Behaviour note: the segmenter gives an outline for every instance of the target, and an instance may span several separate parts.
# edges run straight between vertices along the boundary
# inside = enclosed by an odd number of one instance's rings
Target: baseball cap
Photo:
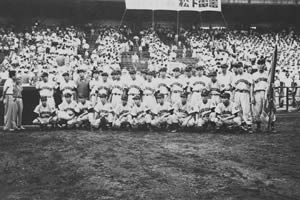
[[[230,94],[226,92],[220,94],[220,98],[223,98],[230,99]]]
[[[228,65],[227,64],[223,64],[222,63],[221,68],[228,68]]]
[[[67,98],[72,96],[72,94],[68,92],[63,95]]]
[[[41,98],[41,101],[47,101],[47,97],[45,96],[41,96],[40,100]]]
[[[205,97],[209,96],[209,91],[205,89],[203,91],[202,89],[201,96]]]
[[[99,96],[101,98],[106,98],[106,94],[102,93],[100,93]]]
[[[164,98],[164,95],[162,93],[158,93],[156,96],[157,100],[158,99]]]
[[[69,74],[70,73],[66,72],[61,75],[63,76],[69,76]]]
[[[187,98],[188,95],[185,93],[183,93],[179,96],[182,98]]]
[[[173,70],[173,72],[179,72],[180,71],[179,67],[175,67]]]
[[[47,72],[43,72],[45,73],[42,73],[41,77],[48,77],[48,73]]]
[[[137,95],[133,97],[133,100],[139,100],[141,98],[139,97],[141,96]]]

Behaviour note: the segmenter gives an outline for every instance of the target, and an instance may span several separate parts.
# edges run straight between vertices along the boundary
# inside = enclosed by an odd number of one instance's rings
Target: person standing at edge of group
[[[15,128],[18,130],[25,130],[25,129],[22,125],[23,106],[23,101],[22,94],[23,90],[22,83],[22,77],[18,77],[16,80],[16,84],[14,85],[13,92],[13,96],[15,104],[14,106],[15,106],[14,112],[13,116],[15,117],[14,121],[15,121],[17,127]]]
[[[15,131],[16,127],[16,124],[14,120],[16,118],[12,115],[14,115],[15,104],[13,96],[13,91],[16,80],[16,71],[9,71],[9,77],[5,82],[3,90],[3,94],[0,100],[3,100],[4,106],[4,126],[3,130],[5,131],[9,130],[10,131]]]

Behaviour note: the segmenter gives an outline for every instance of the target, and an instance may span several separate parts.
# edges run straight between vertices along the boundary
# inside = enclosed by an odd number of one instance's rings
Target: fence
[[[295,111],[297,110],[299,105],[296,103],[300,102],[300,87],[276,87],[275,89],[274,87],[275,93],[277,110],[284,112]],[[36,106],[39,102],[39,94],[35,87],[24,87],[23,94],[24,111],[23,112],[23,124],[28,125],[32,124],[32,122],[35,116],[33,115],[33,111]],[[0,102],[0,125],[3,125],[4,119],[4,107],[3,102]],[[0,87],[0,94],[2,94],[3,88],[4,87]]]

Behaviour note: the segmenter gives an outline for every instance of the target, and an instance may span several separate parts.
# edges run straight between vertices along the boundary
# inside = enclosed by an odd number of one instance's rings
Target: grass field
[[[268,134],[239,135],[221,134],[172,133],[110,132],[64,131],[43,132],[33,131],[28,131],[21,133],[0,133],[0,200],[9,200],[110,200],[114,199],[119,200],[156,200],[169,199],[188,200],[217,199],[221,200],[268,199],[273,200],[280,199],[284,200],[295,199],[300,199],[300,154],[300,126],[298,119],[278,119],[279,133],[274,135]]]

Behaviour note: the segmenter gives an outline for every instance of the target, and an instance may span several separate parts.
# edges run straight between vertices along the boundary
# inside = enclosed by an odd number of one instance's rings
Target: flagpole
[[[120,28],[123,23],[123,21],[125,17],[127,10],[128,9],[125,9],[122,16],[119,27],[120,30]]]
[[[177,12],[177,34],[179,37],[179,9]]]
[[[269,103],[268,107],[269,111],[268,122],[268,130],[269,132],[271,128],[272,118],[272,114],[274,111],[274,106],[275,108],[274,101],[274,89],[273,87],[275,75],[277,60],[277,50],[278,52],[277,45],[277,40],[276,43],[275,48],[272,61],[271,72],[270,70],[271,75],[269,89]]]
[[[155,21],[154,17],[154,13],[155,15],[154,10],[152,10],[152,26],[154,31],[155,26],[154,19]]]

